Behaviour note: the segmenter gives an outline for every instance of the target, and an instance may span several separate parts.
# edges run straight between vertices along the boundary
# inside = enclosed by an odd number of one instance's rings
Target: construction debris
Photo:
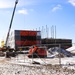
[[[48,48],[48,53],[50,53],[50,55],[54,55],[54,57],[62,57],[60,58],[65,57],[72,57],[73,56],[72,53],[64,49],[58,47],[54,47],[49,49]]]

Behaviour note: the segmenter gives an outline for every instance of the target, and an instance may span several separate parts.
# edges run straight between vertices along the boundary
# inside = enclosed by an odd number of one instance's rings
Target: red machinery
[[[31,58],[40,58],[38,57],[43,58],[47,57],[47,50],[45,48],[36,46],[33,46],[33,48],[30,48],[29,51],[28,57]]]

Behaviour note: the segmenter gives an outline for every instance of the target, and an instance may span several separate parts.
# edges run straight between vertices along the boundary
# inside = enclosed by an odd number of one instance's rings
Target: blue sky
[[[40,30],[38,29],[42,30],[42,35],[45,35],[41,37],[47,37],[46,30],[47,32],[46,26],[47,24],[48,31],[48,35],[49,33],[48,37],[51,38],[51,28],[53,24],[54,28],[56,25],[56,38],[72,39],[74,44],[75,40],[75,34],[74,36],[75,28],[75,0],[19,0],[19,2],[17,6],[14,18],[12,25],[11,31],[12,30],[16,30],[14,29],[23,30]],[[0,41],[5,39],[6,38],[6,34],[7,34],[11,18],[12,14],[15,1],[16,0],[0,0]],[[43,26],[43,31],[42,29]]]

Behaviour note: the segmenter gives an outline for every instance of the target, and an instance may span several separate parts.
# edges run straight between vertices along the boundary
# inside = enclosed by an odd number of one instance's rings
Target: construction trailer
[[[39,31],[25,30],[15,30],[11,32],[10,32],[7,44],[8,47],[9,45],[11,49],[12,48],[16,50],[20,48],[24,49],[24,47],[28,46],[37,45],[41,44],[41,32]]]

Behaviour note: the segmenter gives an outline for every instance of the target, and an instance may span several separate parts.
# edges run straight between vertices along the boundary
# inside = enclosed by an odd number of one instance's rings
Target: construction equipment
[[[12,57],[16,56],[16,53],[11,51],[14,49],[11,49],[8,45],[8,41],[9,35],[11,28],[14,16],[16,8],[17,3],[18,5],[18,0],[16,0],[15,2],[14,11],[13,9],[12,17],[10,22],[9,29],[7,35],[5,45],[7,51],[8,49],[8,52],[6,52],[6,57],[9,58],[10,56],[14,56]]]
[[[18,5],[18,0],[16,0],[15,3],[15,4],[12,16],[10,23],[9,29],[7,35],[5,45],[7,48],[7,44],[9,36],[9,35],[11,28],[14,16],[16,8],[17,3]]]
[[[11,56],[9,55],[15,56],[15,53],[11,51],[15,50],[11,48],[8,46],[8,43],[9,35],[11,28],[12,24],[15,12],[17,4],[18,4],[18,0],[16,0],[15,3],[14,9],[12,15],[9,27],[6,39],[5,44],[4,41],[1,41],[1,45],[2,47],[0,49],[0,56],[4,56],[4,52],[6,52],[6,56],[7,57]],[[9,51],[7,52],[5,51]]]
[[[14,16],[17,4],[18,4],[18,0],[16,0],[15,3],[14,9],[12,15],[9,27],[6,39],[5,43],[4,45],[4,41],[1,42],[2,46],[1,50],[3,51],[7,51],[7,49],[14,50],[12,49],[8,46],[8,41],[9,35],[11,28]]]
[[[4,41],[2,39],[1,43],[1,47],[4,47]]]
[[[31,58],[46,58],[47,56],[47,50],[43,47],[33,46],[33,47],[29,49],[28,57]]]

